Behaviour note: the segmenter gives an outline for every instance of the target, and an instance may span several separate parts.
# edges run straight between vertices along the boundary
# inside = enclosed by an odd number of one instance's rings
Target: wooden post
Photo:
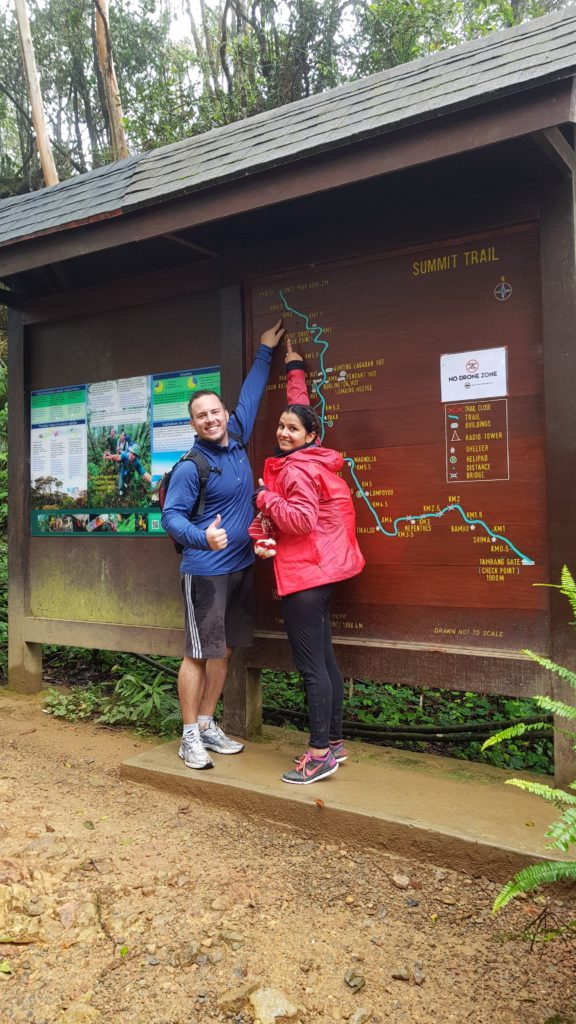
[[[15,0],[15,7],[18,24],[24,67],[27,81],[33,121],[41,164],[47,186],[57,184],[59,180],[53,157],[45,120],[40,86],[27,9],[25,0]]]
[[[249,666],[249,651],[236,650],[230,664],[224,694],[224,728],[234,734],[249,738],[261,735],[262,721],[260,670]],[[221,341],[220,360],[223,371],[223,398],[228,408],[233,408],[238,396],[244,375],[243,354],[242,298],[240,288],[235,285],[220,288],[220,335]]]
[[[26,643],[23,638],[23,629],[28,603],[28,571],[30,536],[29,523],[29,409],[25,384],[25,350],[22,317],[14,310],[8,310],[8,396],[10,412],[8,423],[9,476],[8,517],[8,684],[21,692],[36,692],[42,688],[42,646],[36,643]]]
[[[542,186],[542,279],[546,438],[548,478],[548,517],[551,584],[559,584],[562,565],[566,564],[572,573],[576,573],[576,492],[572,478],[576,437],[576,404],[574,400],[574,325],[576,321],[576,236],[575,223],[576,199],[573,175],[553,170]],[[551,598],[552,660],[576,671],[576,627],[570,624],[571,612],[567,600],[552,589]],[[575,724],[557,718],[554,746],[555,760],[555,784],[563,788],[576,779]],[[575,691],[557,676],[550,674],[550,694],[556,698],[570,704],[576,703]]]
[[[225,731],[249,739],[260,737],[262,732],[261,670],[248,665],[249,653],[237,648],[231,659],[224,694],[224,707],[223,726]]]

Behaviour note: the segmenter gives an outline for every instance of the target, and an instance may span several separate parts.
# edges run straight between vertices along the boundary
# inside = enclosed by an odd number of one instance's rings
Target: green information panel
[[[188,404],[194,392],[205,389],[220,392],[220,371],[218,366],[149,376],[143,375],[116,380],[32,392],[31,398],[31,531],[34,536],[140,536],[163,533],[157,498],[157,485],[162,477],[194,443],[194,433],[190,425]]]

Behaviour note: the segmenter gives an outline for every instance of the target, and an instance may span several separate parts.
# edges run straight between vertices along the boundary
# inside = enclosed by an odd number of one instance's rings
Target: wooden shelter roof
[[[242,180],[261,171],[285,166],[405,127],[513,95],[529,89],[576,75],[576,5],[557,13],[391,69],[314,96],[99,169],[39,191],[0,202],[0,247],[132,212],[234,180]]]

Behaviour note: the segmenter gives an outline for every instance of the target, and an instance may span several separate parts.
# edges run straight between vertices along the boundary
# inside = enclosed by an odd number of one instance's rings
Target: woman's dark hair
[[[284,412],[295,414],[297,416],[307,433],[313,433],[318,437],[321,430],[319,418],[310,406],[299,404],[292,404],[285,407]]]

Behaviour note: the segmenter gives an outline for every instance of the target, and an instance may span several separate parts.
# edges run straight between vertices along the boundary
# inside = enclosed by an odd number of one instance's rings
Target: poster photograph
[[[87,418],[88,422],[88,504],[92,507],[106,508],[142,506],[150,503],[150,473],[151,449],[150,414],[150,382],[148,377],[140,376],[114,381],[101,382],[88,386]]]

